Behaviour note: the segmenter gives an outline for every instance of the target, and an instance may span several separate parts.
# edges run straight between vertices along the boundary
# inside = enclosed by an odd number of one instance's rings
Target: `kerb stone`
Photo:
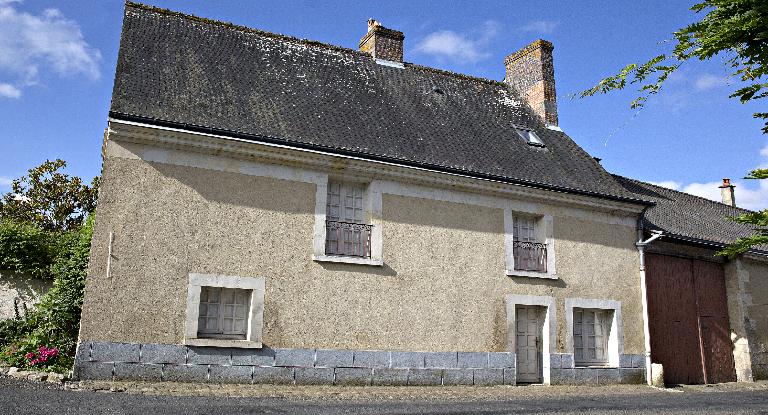
[[[101,342],[92,342],[91,359],[92,361],[103,362],[115,362],[138,363],[140,359],[140,344],[123,343]]]
[[[295,370],[295,383],[298,385],[333,385],[335,376],[334,369],[332,368],[313,368],[297,367]]]
[[[373,370],[372,381],[372,386],[403,386],[407,385],[409,369],[403,368],[398,369],[378,368]]]
[[[462,385],[468,385],[470,386],[474,384],[473,370],[461,369],[444,369],[443,372],[443,380],[442,384],[447,386]]]
[[[503,369],[474,369],[474,385],[479,386],[486,386],[500,385],[504,384]]]
[[[249,366],[210,366],[210,372],[208,381],[212,383],[252,383],[252,375],[253,367]]]
[[[425,360],[425,368],[457,368],[457,352],[427,352],[424,354]]]
[[[410,369],[408,375],[408,385],[423,386],[438,386],[442,384],[443,369]]]
[[[318,349],[316,355],[315,366],[320,367],[336,368],[337,367],[352,367],[354,359],[354,352],[351,350],[330,350]]]
[[[140,363],[156,363],[179,364],[186,364],[187,347],[180,345],[154,344],[145,344],[141,346],[141,350]]]
[[[462,368],[488,368],[488,352],[458,352],[457,357],[457,367]]]
[[[261,384],[294,384],[294,367],[254,367],[253,376],[253,382]]]
[[[373,370],[368,368],[335,368],[335,384],[349,386],[367,386],[371,385],[372,379],[372,374]]]
[[[390,367],[390,351],[355,351],[354,354],[353,367],[368,368],[386,368]]]
[[[203,382],[207,381],[208,373],[208,365],[174,365],[168,364],[163,366],[163,381],[184,382]]]
[[[296,367],[313,367],[315,363],[315,349],[275,349],[275,366]]]

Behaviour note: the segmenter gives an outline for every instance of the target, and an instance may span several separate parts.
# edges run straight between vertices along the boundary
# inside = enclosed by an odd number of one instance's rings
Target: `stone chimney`
[[[731,184],[729,178],[724,178],[722,185],[718,187],[721,189],[722,203],[735,207],[736,205],[734,191],[735,186]]]
[[[506,69],[505,82],[517,90],[521,97],[525,99],[532,108],[544,121],[547,125],[558,126],[557,106],[553,60],[553,44],[547,41],[539,39],[516,52],[506,57],[504,62]]]
[[[368,53],[372,55],[374,59],[387,61],[403,64],[403,49],[404,33],[383,27],[379,22],[373,19],[368,19],[368,32],[360,39],[359,46],[360,51]]]

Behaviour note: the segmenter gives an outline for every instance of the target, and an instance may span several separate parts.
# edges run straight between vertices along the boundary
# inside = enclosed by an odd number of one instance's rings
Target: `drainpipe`
[[[639,252],[640,266],[641,289],[644,333],[646,380],[648,385],[652,384],[651,361],[651,352],[649,326],[648,305],[645,265],[645,247],[652,242],[662,236],[662,231],[652,231],[653,235],[648,239],[643,242],[643,221],[644,209],[639,218],[637,227],[638,239],[636,246]]]

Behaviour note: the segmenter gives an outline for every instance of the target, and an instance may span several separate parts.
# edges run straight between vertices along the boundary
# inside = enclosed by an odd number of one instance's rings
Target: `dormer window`
[[[517,134],[522,138],[530,145],[539,147],[543,147],[545,146],[543,142],[534,131],[527,129],[519,128],[515,128]]]

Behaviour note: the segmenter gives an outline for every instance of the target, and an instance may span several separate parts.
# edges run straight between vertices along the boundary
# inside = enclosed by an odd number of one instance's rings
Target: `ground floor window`
[[[261,347],[263,325],[265,277],[216,275],[191,273],[189,277],[187,301],[185,336],[185,344],[200,346],[257,348]]]
[[[198,337],[202,338],[207,337],[216,338],[245,339],[247,334],[247,326],[252,290],[203,286],[201,289],[198,322]]]
[[[609,365],[609,342],[611,327],[613,319],[613,310],[598,309],[573,308],[573,332],[574,362],[578,366]]]

